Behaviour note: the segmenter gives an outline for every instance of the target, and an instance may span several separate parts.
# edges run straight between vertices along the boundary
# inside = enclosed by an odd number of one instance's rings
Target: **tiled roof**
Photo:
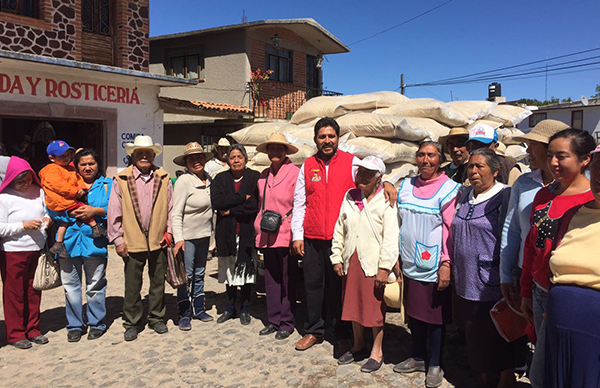
[[[252,110],[250,108],[242,106],[227,104],[222,104],[203,101],[185,100],[178,99],[166,97],[159,97],[160,103],[165,103],[169,105],[178,107],[212,111],[234,113],[248,114],[252,114]]]

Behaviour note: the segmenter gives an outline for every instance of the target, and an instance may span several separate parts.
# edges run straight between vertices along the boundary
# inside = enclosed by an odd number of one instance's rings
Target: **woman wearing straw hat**
[[[298,152],[298,148],[288,143],[284,135],[274,132],[266,141],[256,147],[257,152],[267,153],[272,166],[261,173],[258,183],[259,205],[259,213],[254,223],[254,227],[256,235],[255,246],[263,251],[265,262],[265,286],[267,299],[268,323],[258,334],[267,335],[276,332],[275,339],[286,339],[294,330],[294,321],[296,290],[296,277],[298,265],[297,256],[291,255],[289,249],[292,237],[291,230],[291,213],[293,206],[294,190],[300,169],[294,165],[287,156]],[[269,232],[261,228],[261,221],[265,211],[275,211],[283,217],[278,230]]]
[[[175,255],[182,249],[188,280],[188,285],[177,288],[177,297],[179,313],[179,320],[178,325],[180,330],[190,330],[192,317],[204,322],[214,320],[205,310],[204,278],[210,238],[212,231],[212,216],[213,212],[210,199],[210,188],[211,178],[204,168],[207,159],[212,153],[205,152],[200,144],[196,142],[190,142],[185,147],[183,154],[176,157],[173,162],[178,165],[186,167],[185,173],[175,182],[172,221],[173,233],[175,244],[173,251]]]
[[[395,209],[387,205],[381,184],[385,166],[382,160],[373,156],[367,156],[362,160],[355,158],[352,165],[356,169],[355,180],[357,187],[347,192],[341,205],[340,214],[335,226],[330,257],[334,272],[343,279],[342,320],[352,322],[354,340],[352,348],[338,359],[338,364],[349,364],[361,355],[369,355],[368,361],[361,367],[361,371],[367,373],[377,371],[384,362],[382,346],[385,315],[385,305],[383,301],[384,286],[387,282],[389,274],[398,260],[399,225]],[[364,327],[371,327],[373,332],[373,346],[371,351],[367,354],[364,337]]]
[[[227,158],[227,152],[231,144],[227,138],[224,137],[219,139],[218,143],[214,144],[214,150],[217,155],[211,158],[207,156],[207,161],[205,167],[206,172],[213,178],[219,173],[227,169],[228,169]]]

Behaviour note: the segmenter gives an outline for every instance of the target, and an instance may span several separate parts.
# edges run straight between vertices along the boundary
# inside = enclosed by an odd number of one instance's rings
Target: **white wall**
[[[589,132],[589,133],[600,132],[600,105],[571,108],[559,109],[541,110],[533,111],[533,114],[544,112],[547,114],[546,118],[562,121],[568,125],[571,125],[571,111],[583,110],[583,129]],[[527,118],[516,127],[527,132],[531,129],[529,126],[529,118]]]

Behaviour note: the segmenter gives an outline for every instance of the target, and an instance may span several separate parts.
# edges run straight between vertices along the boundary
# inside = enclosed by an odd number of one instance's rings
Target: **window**
[[[82,31],[96,34],[109,36],[111,35],[110,20],[110,0],[82,0]]]
[[[171,75],[178,78],[198,79],[201,71],[199,56],[197,55],[190,55],[188,56],[175,57],[171,58]]]
[[[197,45],[195,46],[179,47],[169,48],[165,50],[164,58],[165,62],[164,63],[166,74],[179,78],[194,79],[204,79],[204,49],[203,45]]]
[[[293,78],[292,63],[293,55],[292,51],[281,49],[276,49],[267,45],[265,52],[265,69],[274,71],[270,78],[272,80],[288,83],[293,83]]]
[[[39,16],[38,4],[39,0],[0,0],[1,11],[30,17],[38,18]]]
[[[578,129],[583,130],[583,110],[576,110],[571,112],[571,127],[574,129]]]
[[[530,116],[529,117],[529,127],[532,128],[536,125],[541,121],[546,119],[547,118],[547,114],[545,113],[534,113]]]

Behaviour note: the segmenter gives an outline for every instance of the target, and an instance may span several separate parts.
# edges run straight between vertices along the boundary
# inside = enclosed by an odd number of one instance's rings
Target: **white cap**
[[[361,160],[356,156],[353,161],[353,166],[360,166],[369,170],[376,171],[380,173],[381,175],[385,174],[386,168],[384,162],[379,158],[371,155],[367,155],[364,159]]]

